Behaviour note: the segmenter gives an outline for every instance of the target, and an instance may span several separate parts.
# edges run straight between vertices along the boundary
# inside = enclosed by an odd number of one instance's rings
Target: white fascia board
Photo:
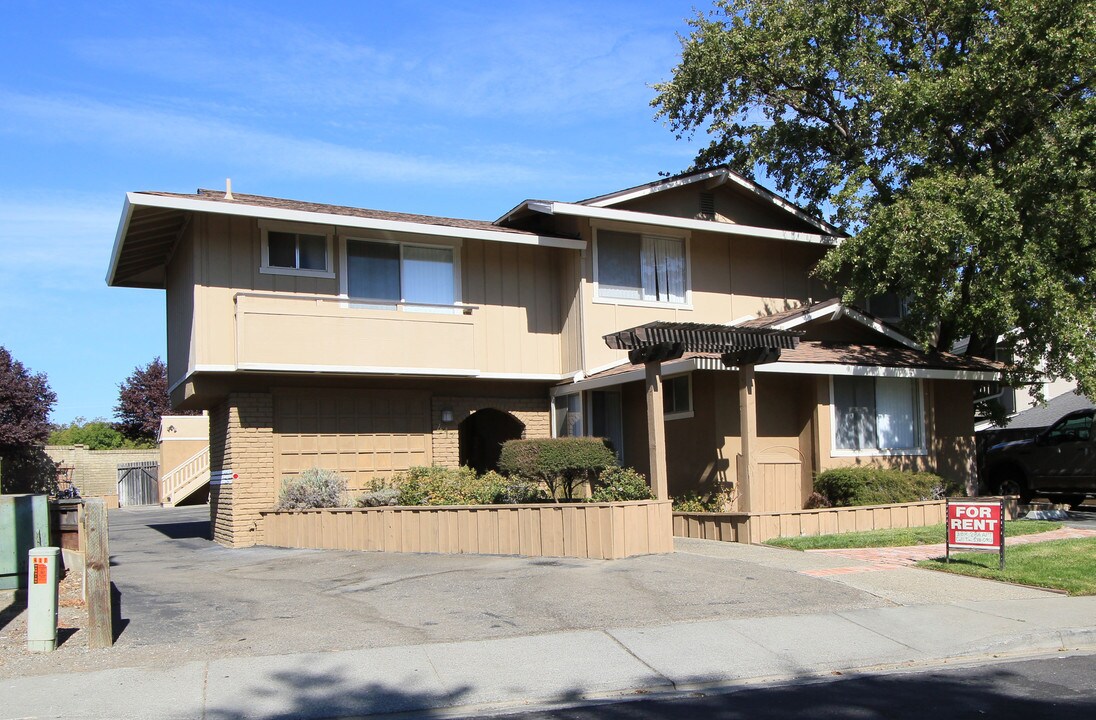
[[[883,377],[934,379],[941,380],[959,380],[981,382],[1000,380],[1000,373],[992,371],[954,370],[933,368],[889,367],[823,363],[807,363],[778,361],[770,364],[756,365],[755,372],[762,373]]]
[[[921,345],[910,338],[896,331],[878,320],[871,318],[856,310],[847,306],[842,305],[841,307],[845,315],[862,324],[909,348],[923,352],[926,349]]]
[[[645,379],[645,368],[638,368],[630,371],[599,378],[588,378],[567,384],[554,387],[550,389],[550,397],[556,397],[582,391],[593,390],[610,387]],[[661,370],[661,375],[679,374],[694,371],[698,368],[694,358],[686,358],[662,363]]]
[[[663,191],[680,187],[697,182],[721,176],[732,181],[765,200],[771,202],[782,210],[818,228],[827,234],[840,235],[839,229],[806,213],[794,205],[758,184],[732,171],[720,169],[703,172],[658,184],[645,186],[628,191],[623,191],[599,197],[584,204],[590,207],[607,207]]]
[[[128,202],[133,205],[198,212],[202,212],[297,222],[445,237],[454,237],[520,244],[583,250],[588,245],[582,240],[479,229],[362,217],[346,215],[205,200],[197,198],[181,198],[130,192],[126,195]]]
[[[647,213],[594,207],[569,203],[553,202],[551,203],[530,203],[528,207],[533,210],[549,214],[578,216],[587,218],[638,224],[650,227],[661,227],[789,241],[832,246],[839,244],[839,238],[834,236],[778,230],[760,227],[691,219]]]
[[[836,315],[841,310],[841,305],[836,301],[829,301],[821,305],[800,316],[794,317],[772,326],[771,329],[780,330],[787,330],[795,328],[812,321],[823,317]]]
[[[653,185],[648,185],[630,190],[621,191],[596,198],[583,204],[589,207],[606,207],[653,194],[659,192],[680,187],[726,174],[725,170],[720,169],[695,174]]]
[[[238,365],[198,365],[169,387],[169,393],[199,373],[268,372],[282,372],[320,374],[391,375],[429,377],[463,377],[490,380],[513,380],[555,382],[568,379],[569,375],[546,373],[514,373],[484,372],[474,369],[452,369],[334,365],[284,364],[260,363],[242,363]]]
[[[115,274],[120,257],[122,244],[127,233],[130,222],[132,218],[133,208],[130,199],[131,193],[127,193],[117,231],[106,278],[107,285],[112,287]]]

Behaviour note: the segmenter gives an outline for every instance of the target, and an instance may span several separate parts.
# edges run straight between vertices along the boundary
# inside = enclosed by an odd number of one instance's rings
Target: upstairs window
[[[645,235],[598,229],[596,243],[596,270],[597,294],[599,298],[673,304],[685,304],[687,279],[685,241],[681,238]]]
[[[356,240],[346,240],[346,252],[347,296],[353,300],[380,301],[377,306],[394,310],[397,304],[406,304],[404,309],[411,311],[438,311],[455,304],[459,299],[456,292],[457,282],[453,247],[424,246],[391,242]]]
[[[262,260],[260,271],[266,273],[299,275],[334,278],[334,274],[331,264],[330,235],[313,232],[296,232],[288,230],[263,227],[262,232]]]
[[[905,378],[837,376],[832,378],[833,402],[833,453],[838,455],[907,454],[924,454],[924,425],[920,399],[920,385],[917,380]]]

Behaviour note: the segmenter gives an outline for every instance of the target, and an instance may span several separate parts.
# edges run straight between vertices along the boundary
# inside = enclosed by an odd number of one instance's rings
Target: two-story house
[[[578,202],[526,200],[493,222],[423,216],[203,190],[196,195],[137,191],[127,195],[107,277],[109,285],[166,289],[169,386],[175,407],[210,411],[214,538],[227,545],[253,544],[260,512],[273,506],[282,477],[316,465],[339,471],[356,487],[412,466],[468,464],[483,471],[496,465],[500,443],[508,438],[579,434],[609,437],[624,463],[646,473],[649,454],[642,367],[631,366],[624,351],[610,349],[602,336],[657,320],[801,331],[800,345],[758,369],[750,414],[743,414],[738,370],[704,353],[690,353],[664,364],[662,390],[670,494],[717,486],[736,490],[745,435],[758,464],[753,488],[739,510],[801,509],[815,473],[841,464],[874,463],[931,470],[967,481],[973,460],[972,386],[998,377],[995,365],[924,350],[883,321],[836,301],[810,271],[842,233],[727,168],[714,168]]]

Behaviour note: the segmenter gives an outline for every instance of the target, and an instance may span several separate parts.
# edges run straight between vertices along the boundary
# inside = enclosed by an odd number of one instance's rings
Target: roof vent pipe
[[[232,192],[232,186],[230,178],[226,178],[226,190],[224,198],[226,200],[234,200]]]

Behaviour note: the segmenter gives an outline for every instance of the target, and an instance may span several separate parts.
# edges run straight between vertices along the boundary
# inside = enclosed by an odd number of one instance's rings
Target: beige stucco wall
[[[385,372],[385,368],[509,374],[554,375],[561,373],[562,304],[560,298],[560,253],[578,253],[550,248],[475,240],[460,240],[461,297],[465,304],[477,306],[466,314],[412,312],[352,307],[338,300],[343,273],[342,248],[346,236],[438,244],[446,241],[412,234],[333,230],[334,279],[260,273],[262,232],[256,219],[196,214],[187,239],[169,271],[169,370],[173,385],[185,372],[179,368],[300,370],[312,367],[329,372]]]
[[[817,406],[817,448],[819,472],[832,468],[865,465],[935,473],[968,486],[973,482],[974,445],[973,428],[973,391],[971,383],[962,381],[922,380],[922,407],[924,412],[926,453],[921,455],[855,456],[832,456],[833,444],[829,377],[819,376],[815,379]]]
[[[190,416],[174,415],[162,416],[159,435],[160,480],[198,453],[207,449],[209,445],[209,416],[204,414]]]
[[[746,316],[779,312],[823,298],[827,290],[810,276],[810,272],[823,254],[824,248],[818,245],[698,232],[692,233],[687,243],[690,274],[691,302],[684,306],[650,306],[598,298],[594,279],[594,251],[595,229],[588,225],[582,237],[592,245],[583,258],[582,308],[585,354],[584,371],[590,372],[625,358],[626,353],[609,349],[602,338],[606,334],[653,321],[727,323]],[[652,233],[672,235],[673,231],[652,229]]]

